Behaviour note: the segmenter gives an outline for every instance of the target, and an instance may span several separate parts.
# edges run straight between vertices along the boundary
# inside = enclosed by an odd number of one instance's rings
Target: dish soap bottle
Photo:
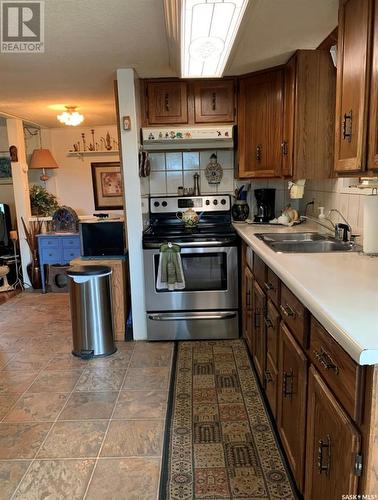
[[[322,221],[327,218],[324,212],[325,208],[322,206],[320,207],[318,207],[319,213],[318,218],[321,222]],[[327,231],[324,227],[319,225],[318,228],[318,232],[322,234],[327,232]]]

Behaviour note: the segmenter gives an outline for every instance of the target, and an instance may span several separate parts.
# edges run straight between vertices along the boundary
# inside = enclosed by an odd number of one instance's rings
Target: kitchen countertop
[[[291,253],[276,253],[254,235],[258,233],[281,232],[321,232],[321,226],[307,222],[293,227],[239,223],[234,223],[234,227],[240,236],[264,261],[293,292],[314,316],[355,361],[361,365],[369,365],[378,364],[378,257],[369,257],[356,252],[348,253],[315,253],[311,254]]]

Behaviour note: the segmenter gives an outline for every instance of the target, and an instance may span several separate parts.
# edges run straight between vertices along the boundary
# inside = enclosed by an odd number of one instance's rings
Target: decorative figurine
[[[220,183],[223,176],[223,170],[220,164],[218,163],[216,154],[212,154],[210,157],[210,161],[208,165],[206,166],[205,173],[206,178],[209,184],[218,184]]]
[[[11,162],[18,162],[18,151],[16,146],[15,145],[11,145],[9,149],[10,159]]]

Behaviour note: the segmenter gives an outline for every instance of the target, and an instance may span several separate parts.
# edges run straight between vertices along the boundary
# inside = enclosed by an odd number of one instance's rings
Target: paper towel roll
[[[364,204],[363,227],[363,249],[364,253],[371,254],[378,254],[378,195],[370,195],[368,196],[364,196]]]

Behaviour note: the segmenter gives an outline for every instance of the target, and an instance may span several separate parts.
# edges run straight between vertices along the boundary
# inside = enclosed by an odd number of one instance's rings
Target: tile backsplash
[[[201,194],[234,193],[234,154],[233,150],[205,150],[203,151],[163,152],[156,152],[150,153],[150,157],[151,173],[149,179],[149,191],[150,195],[175,195],[179,186],[186,188],[192,188],[194,184],[193,176],[197,171],[200,175],[200,188]],[[223,176],[220,184],[209,184],[205,176],[205,171],[206,167],[210,161],[210,157],[214,152],[217,156],[218,162],[223,168]]]
[[[309,210],[309,215],[314,215],[317,217],[319,213],[318,206],[324,206],[326,214],[332,208],[336,208],[342,213],[349,223],[354,234],[362,235],[363,225],[363,199],[367,192],[348,187],[357,183],[357,179],[349,179],[341,178],[339,179],[331,179],[315,181],[307,181],[306,184],[304,197],[301,201],[302,212],[304,212],[306,203],[310,201],[314,200],[314,210],[312,214]],[[332,220],[335,222],[342,222],[340,218],[336,214],[332,214]]]

